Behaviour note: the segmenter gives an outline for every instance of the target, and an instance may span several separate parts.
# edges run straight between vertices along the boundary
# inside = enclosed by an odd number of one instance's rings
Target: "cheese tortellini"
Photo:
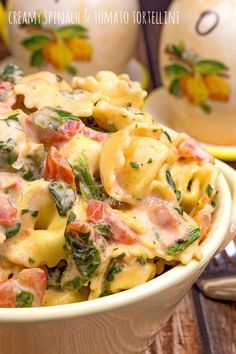
[[[147,190],[150,185],[155,178],[158,172],[168,155],[168,148],[159,138],[163,131],[157,126],[153,125],[149,125],[145,123],[135,123],[113,134],[111,138],[107,140],[102,147],[100,163],[100,172],[103,185],[108,194],[115,199],[129,203],[135,203],[135,200],[139,200],[144,198]]]
[[[132,82],[126,74],[118,75],[103,70],[94,77],[74,78],[71,86],[58,76],[52,73],[45,72],[14,78],[20,70],[11,66],[11,82],[2,83],[3,97],[0,105],[0,307],[52,306],[88,300],[130,289],[154,278],[179,262],[186,264],[192,259],[201,257],[201,240],[207,236],[212,224],[212,216],[217,205],[217,182],[218,171],[215,167],[213,159],[198,143],[185,134],[171,136],[148,114],[142,111],[146,93],[137,82]]]
[[[101,99],[114,105],[120,107],[126,107],[131,106],[140,109],[142,108],[147,93],[143,91],[139,83],[130,81],[129,76],[125,74],[117,75],[111,72],[106,71],[102,71],[97,73],[95,77],[90,76],[86,78],[75,77],[72,82],[72,87],[75,89],[82,89],[91,92],[95,93],[99,92],[101,95]]]

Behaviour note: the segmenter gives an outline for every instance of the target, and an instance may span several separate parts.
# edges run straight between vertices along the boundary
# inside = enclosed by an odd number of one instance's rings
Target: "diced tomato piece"
[[[25,182],[19,175],[15,173],[1,172],[0,175],[0,190],[5,190],[3,189],[8,188],[11,190],[16,190],[20,189]]]
[[[76,220],[76,221],[72,223],[67,226],[67,232],[72,233],[72,234],[75,233],[79,232],[84,233],[88,233],[86,232],[90,231],[90,227],[89,224],[84,221],[78,220]]]
[[[102,142],[106,141],[109,135],[109,134],[102,132],[97,131],[92,129],[85,126],[81,129],[81,133],[85,136],[90,138],[98,142]]]
[[[39,143],[44,143],[47,147],[52,145],[57,146],[61,143],[68,141],[74,137],[78,133],[83,135],[99,142],[103,142],[107,139],[108,135],[107,133],[99,132],[85,126],[83,122],[79,121],[69,120],[57,130],[49,129],[43,129],[38,127],[34,124],[33,115],[24,119],[23,118],[21,122],[25,129],[27,133],[31,135],[36,138]]]
[[[16,296],[18,292],[17,283],[17,281],[12,279],[6,281],[0,282],[0,307],[7,308],[12,308],[16,307]]]
[[[191,139],[190,137],[185,140],[181,142],[178,148],[178,150],[180,157],[194,159],[200,162],[213,162],[214,160],[211,154],[210,154],[196,141],[192,138]]]
[[[80,130],[81,126],[81,121],[78,121],[68,120],[68,122],[64,125],[58,129],[58,138],[60,134],[60,139],[65,140],[63,139],[68,140],[70,139]]]
[[[94,200],[90,200],[88,204],[87,211],[87,217],[90,222],[97,223],[106,223],[110,225],[112,233],[111,237],[114,241],[126,244],[132,244],[136,242],[138,237],[137,233],[132,230],[119,218],[115,212],[109,205],[99,201]]]
[[[88,219],[94,223],[95,223],[103,218],[104,208],[104,203],[96,200],[90,200],[88,204],[87,211],[87,215]]]
[[[61,180],[71,185],[74,189],[76,188],[75,179],[73,172],[71,167],[65,158],[61,156],[59,152],[55,147],[51,147],[49,150],[48,155],[46,161],[44,176],[45,180]]]
[[[203,196],[199,202],[198,206],[193,216],[193,217],[197,223],[201,231],[201,239],[205,238],[205,237],[208,233],[211,227],[212,223],[212,216],[214,209],[214,208],[211,204],[211,199],[207,196]]]
[[[162,229],[171,231],[176,232],[177,229],[182,220],[182,217],[177,213],[175,209],[169,207],[164,203],[159,202],[161,203],[155,203],[149,206],[148,207],[147,211],[150,219],[153,223],[155,225]]]
[[[7,195],[6,195],[2,193],[0,195],[0,224],[4,226],[10,226],[14,224],[15,224],[17,217],[17,210],[10,202]]]
[[[46,273],[42,269],[38,268],[33,268],[31,269],[25,269],[18,274],[16,278],[14,278],[1,282],[0,283],[0,307],[9,308],[13,308],[18,306],[17,301],[17,295],[24,291],[33,294],[33,300],[32,307],[40,306],[46,289]]]
[[[184,239],[187,237],[190,226],[195,225],[191,218],[185,215],[184,219],[178,212],[174,207],[167,202],[160,200],[156,199],[156,202],[145,206],[144,211],[148,216],[149,219],[152,223],[155,229],[156,235],[158,237],[159,247],[163,248],[163,249],[175,243],[180,239]]]
[[[13,91],[14,86],[12,83],[8,82],[0,82],[0,107],[1,111],[3,110],[7,110],[12,107],[15,103],[16,101],[16,97]]]

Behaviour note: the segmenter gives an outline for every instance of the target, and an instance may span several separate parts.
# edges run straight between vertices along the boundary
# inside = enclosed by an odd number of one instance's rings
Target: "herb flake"
[[[139,169],[140,166],[139,163],[138,163],[134,161],[132,161],[131,163],[130,161],[130,166],[134,169]]]
[[[20,293],[16,295],[16,307],[20,308],[31,307],[33,307],[32,306],[34,299],[34,294],[30,292],[26,291],[21,291]]]
[[[166,173],[166,178],[168,183],[176,195],[177,200],[179,201],[181,197],[181,192],[178,190],[177,189],[174,181],[169,170],[167,170]]]
[[[199,228],[194,226],[189,230],[188,236],[186,240],[181,239],[181,243],[179,239],[174,245],[167,247],[165,251],[167,255],[175,255],[180,253],[181,252],[182,252],[188,247],[195,241],[200,237],[200,230]]]

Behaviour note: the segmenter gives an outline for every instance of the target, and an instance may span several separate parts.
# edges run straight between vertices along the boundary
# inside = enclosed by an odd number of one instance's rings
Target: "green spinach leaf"
[[[66,216],[68,211],[74,206],[76,200],[76,196],[75,192],[72,187],[68,184],[64,182],[60,181],[52,181],[49,185],[49,190],[56,202],[56,204],[59,215],[64,216]]]
[[[171,255],[180,254],[178,253],[182,252],[195,241],[200,237],[200,229],[194,226],[190,228],[187,239],[186,240],[180,239],[173,245],[166,248],[165,252],[167,253],[165,254]]]
[[[16,295],[16,307],[23,308],[28,307],[32,307],[33,301],[34,301],[34,297],[33,293],[26,291],[21,291],[20,293]]]

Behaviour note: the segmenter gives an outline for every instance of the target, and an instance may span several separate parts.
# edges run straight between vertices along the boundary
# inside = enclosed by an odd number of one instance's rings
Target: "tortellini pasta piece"
[[[25,106],[29,109],[40,109],[46,106],[51,106],[56,107],[80,117],[87,117],[92,115],[94,105],[98,100],[100,96],[99,94],[82,91],[75,92],[63,89],[63,90],[52,82],[52,80],[45,79],[45,77],[31,75],[28,77],[26,76],[23,81],[19,82],[14,88],[15,94],[24,96],[24,102]]]
[[[101,151],[100,168],[100,173],[103,185],[108,195],[119,201],[123,201],[131,204],[135,204],[137,200],[144,198],[146,193],[147,189],[155,178],[164,161],[168,158],[168,147],[158,139],[163,131],[156,125],[151,126],[146,123],[139,123],[133,124],[113,134],[104,144]]]
[[[51,288],[47,289],[44,295],[42,303],[42,306],[53,306],[66,304],[79,302],[87,300],[88,296],[85,290],[83,294],[77,290],[64,290],[62,291]]]
[[[140,264],[137,260],[131,265],[125,265],[121,272],[117,273],[116,276],[113,281],[110,282],[110,289],[112,293],[116,293],[121,291],[124,290],[130,289],[136,286],[144,283],[154,278],[156,273],[156,267],[154,263],[150,261],[148,261],[144,264]]]
[[[108,71],[99,71],[95,77],[89,76],[85,78],[79,77],[75,77],[72,82],[72,87],[75,89],[83,89],[92,92],[98,92],[102,94],[102,99],[116,106],[128,107],[131,106],[140,109],[143,105],[147,92],[143,91],[139,83],[137,82],[130,81],[129,76],[126,74],[116,75],[115,73]]]
[[[58,214],[55,202],[48,190],[48,184],[50,183],[43,180],[36,180],[27,184],[22,193],[15,196],[15,202],[21,216],[21,228],[18,234],[14,237],[7,240],[3,246],[3,253],[7,260],[11,261],[13,263],[23,265],[26,267],[37,267],[45,264],[51,267],[56,266],[61,259],[65,259],[67,257],[67,253],[63,247],[65,242],[64,233],[67,221],[67,217],[62,217]]]
[[[214,189],[216,183],[216,179],[219,172],[217,168],[211,164],[207,163],[201,166],[195,162],[184,162],[180,160],[170,167],[170,172],[176,185],[177,190],[179,190],[181,194],[180,204],[186,212],[190,213],[196,206],[198,202],[202,195],[207,193],[207,186],[210,184],[213,189]]]
[[[59,76],[51,72],[43,71],[35,73],[25,76],[21,77],[18,81],[18,83],[27,83],[33,80],[35,80],[40,79],[45,81],[52,85],[57,87],[59,89],[63,90],[67,90],[71,91],[72,89],[68,83]]]
[[[60,154],[73,166],[77,164],[80,158],[83,154],[87,157],[91,171],[93,174],[97,174],[99,169],[99,164],[101,148],[101,143],[98,142],[94,140],[84,136],[80,134],[79,134],[75,136],[69,142],[64,144],[60,149]]]
[[[93,116],[97,123],[99,127],[112,132],[119,130],[125,127],[134,122],[147,122],[152,123],[153,121],[151,115],[137,111],[128,108],[116,106],[108,102],[102,100],[98,102],[94,108],[93,112]]]

